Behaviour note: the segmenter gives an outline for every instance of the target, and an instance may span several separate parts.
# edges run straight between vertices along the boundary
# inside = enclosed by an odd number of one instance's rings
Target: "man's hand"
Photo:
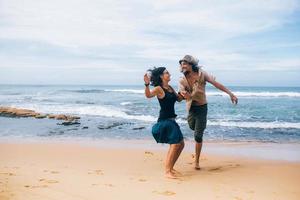
[[[181,91],[180,94],[186,99],[190,99],[191,98],[191,94],[189,92],[185,91]]]
[[[230,97],[233,104],[237,104],[238,102],[238,98],[233,94],[231,94]]]

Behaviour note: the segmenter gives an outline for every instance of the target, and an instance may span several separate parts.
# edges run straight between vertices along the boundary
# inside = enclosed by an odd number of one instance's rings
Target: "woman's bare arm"
[[[149,86],[147,86],[145,88],[145,95],[147,98],[151,98],[156,96],[160,97],[161,95],[161,89],[160,87],[156,87],[152,89],[154,90],[150,90],[149,85],[150,83],[149,76],[148,78],[147,74],[145,74],[144,77],[145,84]]]

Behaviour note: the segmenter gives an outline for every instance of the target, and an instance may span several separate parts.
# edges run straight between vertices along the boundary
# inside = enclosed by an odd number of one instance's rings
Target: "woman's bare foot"
[[[196,162],[195,165],[195,170],[200,170],[201,169],[199,163]]]
[[[166,172],[165,175],[166,178],[175,179],[179,178],[177,177],[176,176],[176,175],[170,171],[168,172]]]

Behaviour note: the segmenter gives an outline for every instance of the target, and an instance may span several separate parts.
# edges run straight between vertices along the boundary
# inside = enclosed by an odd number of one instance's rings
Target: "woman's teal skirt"
[[[162,143],[175,144],[179,143],[183,140],[183,136],[179,126],[175,120],[173,119],[164,119],[157,122],[157,123],[153,125],[152,130],[152,134],[157,143]]]

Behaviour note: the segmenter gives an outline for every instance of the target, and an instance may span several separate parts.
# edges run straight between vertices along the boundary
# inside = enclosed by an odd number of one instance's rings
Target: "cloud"
[[[124,71],[139,71],[150,66],[158,64],[176,66],[179,58],[188,53],[199,57],[202,63],[212,70],[248,70],[250,65],[253,70],[299,70],[299,60],[292,56],[286,56],[279,58],[271,54],[258,54],[263,50],[272,51],[273,43],[265,45],[264,40],[258,45],[248,45],[249,51],[244,50],[245,44],[240,41],[241,37],[244,41],[255,41],[247,38],[261,34],[271,34],[279,30],[284,31],[285,27],[298,21],[294,18],[299,9],[299,0],[288,0],[284,1],[274,0],[261,1],[255,0],[217,0],[208,1],[202,0],[166,0],[162,1],[156,0],[146,2],[135,0],[122,1],[114,0],[91,0],[87,1],[79,0],[59,0],[43,1],[29,0],[25,1],[17,0],[0,0],[0,7],[0,68],[11,67],[19,68],[30,67],[52,68],[58,66],[62,69],[80,68],[84,69],[102,69],[114,71],[122,66]],[[276,47],[281,48],[294,48],[300,52],[299,39],[294,44],[283,41]]]

